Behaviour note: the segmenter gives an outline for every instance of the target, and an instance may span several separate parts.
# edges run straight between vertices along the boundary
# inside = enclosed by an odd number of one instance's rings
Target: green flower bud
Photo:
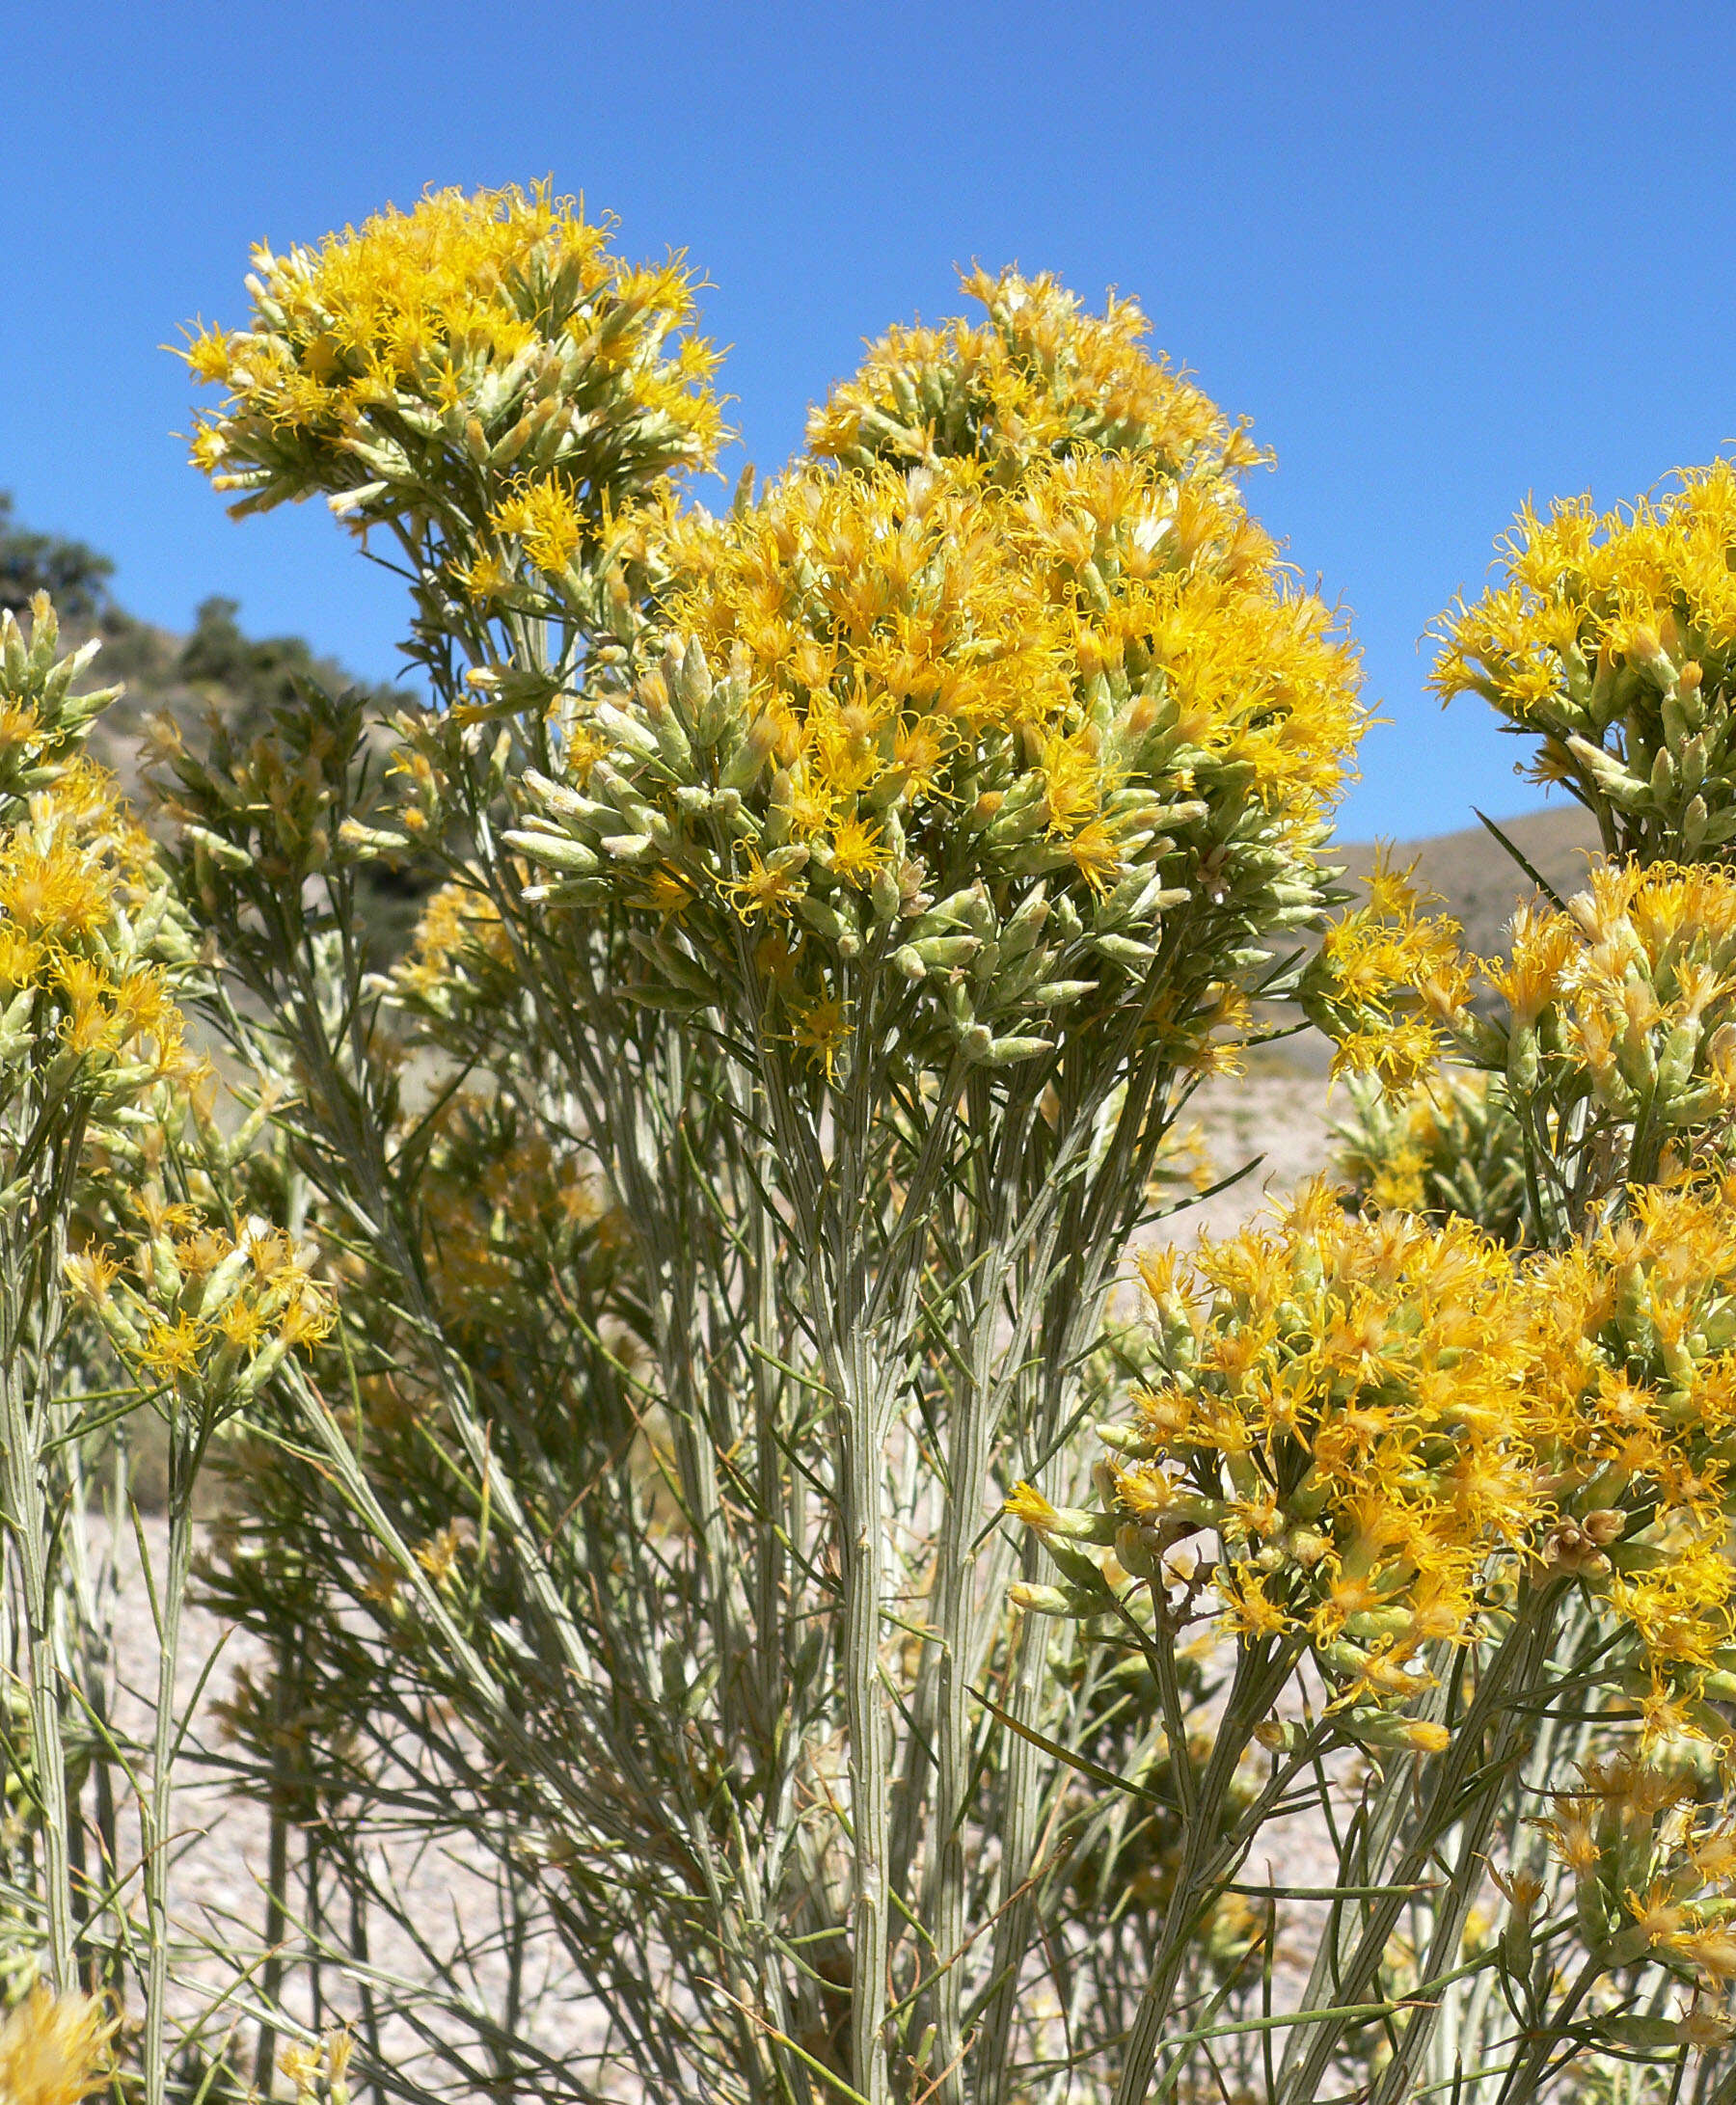
[[[528,829],[509,829],[502,834],[502,843],[541,867],[552,868],[575,875],[591,875],[603,867],[601,859],[593,850],[562,834]]]
[[[1065,1619],[1083,1618],[1101,1612],[1104,1603],[1099,1597],[1081,1588],[1037,1584],[1020,1581],[1009,1586],[1007,1599],[1012,1606],[1025,1612]]]

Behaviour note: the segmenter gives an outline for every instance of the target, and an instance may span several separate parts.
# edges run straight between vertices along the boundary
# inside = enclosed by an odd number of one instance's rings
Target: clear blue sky
[[[1424,692],[1421,633],[1455,591],[1479,589],[1494,539],[1528,492],[1624,499],[1735,440],[1736,12],[1730,6],[1309,4],[827,6],[332,4],[0,5],[8,75],[0,132],[0,477],[30,523],[83,536],[116,556],[122,603],[174,628],[210,592],[234,596],[250,632],[301,631],[369,676],[393,670],[397,596],[317,506],[234,526],[182,459],[189,390],[161,349],[186,317],[240,322],[248,244],[303,240],[435,185],[554,178],[621,220],[620,246],[644,255],[682,245],[716,284],[705,303],[748,457],[772,468],[798,444],[804,408],[890,320],[953,312],[956,263],[1048,268],[1096,300],[1111,283],[1146,306],[1156,340],[1279,453],[1251,497],[1296,564],[1351,610],[1387,727],[1370,738],[1344,829],[1415,835],[1461,825],[1473,799],[1503,815],[1535,801],[1473,704],[1442,714]]]

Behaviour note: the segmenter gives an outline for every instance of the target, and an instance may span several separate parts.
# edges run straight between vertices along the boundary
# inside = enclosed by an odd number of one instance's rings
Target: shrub
[[[1528,908],[1505,966],[1473,959],[1391,868],[1332,924],[1331,811],[1362,724],[1354,652],[1244,508],[1252,443],[1145,346],[1129,302],[1094,315],[1048,279],[974,276],[980,320],[892,332],[817,412],[790,468],[716,517],[686,492],[723,434],[685,265],[637,266],[549,192],[447,192],[256,267],[250,325],[195,337],[189,365],[224,391],[193,452],[242,513],[312,495],[402,557],[428,701],[378,725],[299,668],[260,729],[159,753],[160,853],[67,748],[87,720],[43,612],[6,656],[14,777],[1,867],[19,961],[7,1085],[51,1122],[10,1143],[28,1296],[11,1303],[7,1543],[29,1714],[7,1738],[23,1821],[15,1921],[70,2035],[142,1976],[144,2093],[744,2099],[1261,2098],[1727,2094],[1730,1833],[1720,1803],[1736,1671],[1730,1536],[1729,874],[1716,856],[1715,741],[1682,698],[1689,640],[1713,712],[1711,627],[1617,631],[1679,538],[1710,577],[1712,498],[1685,497],[1600,544],[1594,586],[1525,584],[1495,630],[1466,613],[1442,674],[1574,688],[1595,624],[1627,716],[1545,735],[1622,850],[1578,901]],[[1273,1223],[1182,1257],[1145,1250],[1146,1320],[1128,1325],[1110,1289],[1168,1181],[1190,1095],[1299,999],[1363,1084],[1350,1195],[1312,1187]],[[232,1938],[234,2036],[168,2026],[175,1626],[195,1552],[190,1487],[208,1464],[230,1486],[196,1583],[258,1652],[226,1697],[229,1780],[270,1809],[263,1924]],[[171,1506],[142,1932],[127,1914],[104,1794],[128,1775],[75,1555],[85,1436],[149,1406],[172,1427]],[[415,859],[441,872],[406,954],[383,969],[361,929],[369,870]],[[490,1889],[496,1922],[432,1922],[397,1880],[404,1853],[448,1853]],[[240,1098],[227,1124],[183,1071],[177,1002],[220,1046]],[[1675,668],[1643,810],[1611,787],[1641,756],[1658,654]],[[1323,1886],[1268,1868],[1302,1816],[1335,1848]],[[375,1956],[388,1929],[420,1961],[398,1976]]]
[[[1188,1939],[1305,1775],[1327,1811],[1342,1792],[1340,1883],[1282,2055],[1263,2063],[1265,2097],[1310,2099],[1330,2074],[1383,2101],[1448,2089],[1507,2100],[1560,2090],[1723,2097],[1731,2079],[1723,1862],[1732,1623],[1725,1417],[1729,1232],[1726,931],[1730,891],[1716,808],[1717,630],[1729,547],[1722,464],[1622,521],[1561,506],[1546,530],[1528,513],[1509,547],[1512,580],[1449,624],[1438,685],[1477,688],[1543,743],[1539,767],[1597,811],[1612,856],[1579,897],[1522,906],[1505,963],[1470,958],[1403,875],[1377,864],[1364,904],[1328,926],[1302,993],[1358,1088],[1343,1157],[1365,1218],[1308,1193],[1273,1228],[1147,1268],[1154,1323],[1132,1415],[1109,1423],[1098,1507],[1057,1513],[1031,1492],[1014,1501],[1067,1580],[1031,1603],[1139,1648],[1158,1716],[1195,1625],[1228,1647],[1220,1725],[1192,1780],[1195,1831],[1121,2074],[1120,2100],[1179,2084],[1249,2020],[1175,2028]],[[1226,1795],[1257,1746],[1269,1764],[1262,1793],[1223,1831]],[[1372,1765],[1346,1789],[1327,1780],[1350,1744]]]
[[[1003,1593],[1027,1552],[992,1526],[993,1484],[1056,1471],[1116,1264],[1180,1102],[1247,1031],[1250,997],[1283,987],[1323,883],[1316,853],[1359,717],[1352,661],[1326,610],[1292,586],[1234,493],[1247,442],[1138,345],[1144,323],[1125,304],[1097,320],[1048,282],[980,281],[987,325],[891,337],[815,419],[815,453],[721,520],[674,510],[665,475],[715,434],[692,350],[652,363],[688,311],[678,279],[628,272],[547,199],[431,202],[285,268],[312,319],[292,325],[274,291],[250,334],[192,354],[232,388],[203,449],[253,504],[349,476],[305,400],[297,345],[348,299],[370,316],[404,294],[398,260],[421,242],[435,309],[547,389],[532,405],[469,366],[452,383],[494,425],[447,418],[439,526],[423,526],[428,465],[373,450],[365,517],[417,549],[419,644],[439,706],[405,719],[397,818],[345,825],[345,729],[284,730],[324,771],[304,818],[260,827],[270,790],[179,767],[186,881],[261,1012],[282,1016],[292,979],[339,974],[327,1012],[365,1012],[339,902],[322,930],[304,911],[309,874],[340,898],[352,855],[442,837],[465,844],[388,999],[432,1051],[490,1084],[463,1121],[400,1122],[383,1048],[305,1017],[286,1037],[297,1066],[350,1125],[313,1140],[324,1202],[378,1225],[345,1301],[370,1341],[357,1373],[451,1458],[393,1535],[453,1572],[480,1553],[463,1631],[409,1642],[401,1594],[328,1519],[297,1561],[371,1618],[478,1736],[485,1756],[425,1778],[431,1817],[531,1821],[553,1930],[617,2015],[621,2058],[656,2092],[757,2095],[767,2084],[1012,2095],[1042,2038],[1018,1993],[1062,1871],[1049,1837],[1069,1773],[1043,1742],[1094,1731],[1095,1677],[1065,1695],[1041,1688]],[[445,1147],[486,1130],[550,1162],[593,1159],[618,1203],[592,1300],[522,1212],[466,1222],[427,1212]],[[565,440],[610,331],[633,389]],[[520,1351],[479,1351],[467,1308],[477,1287]],[[414,1475],[394,1454],[369,1484],[382,1504],[412,1505]],[[1080,1944],[1105,2007],[1130,1956]],[[511,248],[510,276],[469,278],[475,242]],[[437,370],[400,359],[393,418]],[[579,1330],[562,1349],[545,1312],[555,1280]],[[252,1577],[251,1614],[271,1625],[270,1581]],[[998,1685],[1011,1725],[971,1696]],[[546,1535],[566,1517],[553,1583]]]

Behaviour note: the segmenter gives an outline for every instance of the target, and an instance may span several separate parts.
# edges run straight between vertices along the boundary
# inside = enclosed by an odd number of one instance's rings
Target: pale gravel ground
[[[188,1746],[176,1770],[172,1917],[183,1940],[258,1955],[262,1942],[269,1824],[264,1807],[232,1794],[202,1757],[224,1755],[225,1737],[216,1707],[232,1687],[237,1672],[261,1663],[262,1646],[226,1629],[216,1616],[191,1605],[185,1609],[176,1681],[177,1715],[198,1700]],[[448,1952],[459,1938],[487,1939],[498,1922],[492,1884],[461,1846],[443,1846],[413,1862],[402,1848],[386,1855],[420,1936]],[[141,1739],[148,1733],[159,1657],[155,1627],[131,1538],[122,1542],[114,1632],[120,1693],[114,1719],[119,1730]],[[552,1946],[530,1957],[526,1984],[544,1984],[537,2038],[546,2051],[562,2057],[595,2054],[602,2028],[599,2013],[557,1990],[564,1961]],[[207,2009],[214,1995],[231,1986],[235,1971],[226,1958],[186,1957],[176,1967],[176,2017],[183,2021]],[[369,1958],[382,1976],[418,1979],[424,1963],[406,1935],[375,1932]],[[393,2065],[407,2073],[433,2074],[407,2028],[388,2022],[381,2038]],[[477,1974],[479,2007],[497,2013],[505,2007],[504,1967],[484,1960]],[[148,1518],[144,1529],[155,1569],[162,1569],[167,1525]],[[137,1864],[137,1822],[122,1820],[122,1862]],[[287,2001],[306,2019],[312,2015],[306,1995],[292,1981]],[[356,2014],[353,1998],[325,2011],[326,2023]],[[220,1654],[202,1693],[199,1685],[219,1646]]]
[[[1212,1178],[1225,1178],[1250,1162],[1257,1165],[1240,1181],[1179,1214],[1173,1223],[1176,1240],[1230,1234],[1255,1217],[1268,1216],[1275,1205],[1327,1165],[1332,1120],[1343,1111],[1343,1097],[1329,1099],[1325,1077],[1273,1066],[1254,1066],[1244,1075],[1218,1078],[1202,1088],[1189,1109],[1202,1130]]]
[[[1231,1232],[1324,1167],[1328,1145],[1328,1113],[1324,1079],[1273,1066],[1211,1083],[1193,1103],[1215,1176],[1223,1176],[1257,1155],[1264,1159],[1234,1187],[1176,1216],[1169,1232],[1177,1242]],[[268,1823],[261,1807],[227,1795],[221,1784],[198,1781],[200,1744],[221,1751],[221,1733],[211,1708],[251,1656],[246,1641],[231,1637],[201,1700],[176,1814],[182,1845],[175,1872],[175,1914],[189,1933],[231,1943],[242,1925],[258,1939]],[[488,1885],[449,1852],[418,1868],[406,1878],[419,1922],[432,1937],[454,1923],[468,1934],[485,1934],[493,1920]],[[152,1686],[157,1643],[130,1543],[123,1548],[116,1635],[122,1682],[135,1692]],[[1301,1821],[1272,1830],[1262,1852],[1291,1883],[1326,1883],[1333,1860],[1322,1836]],[[187,1615],[177,1686],[178,1703],[189,1704],[221,1633],[217,1618],[194,1608]],[[543,2033],[550,2048],[566,2054],[595,2048],[599,2030],[597,2014],[569,2000]],[[374,1961],[386,1974],[415,1974],[420,1963],[404,1938],[382,1937],[375,1945]],[[215,1960],[199,1967],[180,2000],[190,2011],[223,1972]],[[124,1703],[122,1724],[141,1732],[149,1714],[138,1693]],[[1246,1873],[1253,1880],[1268,1876],[1267,1863],[1256,1859]],[[154,1553],[161,1554],[161,1524],[149,1528]]]

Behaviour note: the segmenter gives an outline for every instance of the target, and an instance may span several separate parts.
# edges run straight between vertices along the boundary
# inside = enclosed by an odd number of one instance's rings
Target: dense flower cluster
[[[1090,1615],[1108,1606],[1106,1584],[1131,1574],[1190,1604],[1208,1582],[1224,1628],[1246,1639],[1305,1639],[1357,1732],[1427,1691],[1430,1649],[1486,1639],[1512,1611],[1520,1589],[1569,1578],[1592,1591],[1624,1637],[1609,1671],[1641,1706],[1653,1732],[1728,1736],[1705,1699],[1736,1691],[1736,1577],[1726,1552],[1736,1495],[1729,1469],[1736,1427],[1736,1258],[1727,1232],[1729,1190],[1635,1191],[1629,1220],[1566,1252],[1522,1257],[1458,1218],[1437,1228],[1405,1214],[1352,1218],[1317,1184],[1271,1228],[1203,1246],[1185,1276],[1171,1254],[1142,1265],[1154,1306],[1154,1365],[1128,1425],[1107,1427],[1102,1513],[1057,1511],[1025,1486],[1009,1506],[1056,1551],[1071,1588],[1029,1605]],[[1426,1717],[1405,1723],[1411,1744],[1431,1746]],[[1080,1562],[1091,1542],[1114,1553],[1092,1570]]]
[[[1456,925],[1424,916],[1409,885],[1376,885],[1369,902],[1330,929],[1306,988],[1312,1012],[1339,1039],[1339,1067],[1375,1074],[1388,1088],[1407,1088],[1444,1053],[1501,1076],[1507,1104],[1545,1152],[1571,1158],[1575,1211],[1633,1182],[1646,1182],[1707,1145],[1736,1106],[1736,878],[1722,866],[1634,862],[1594,869],[1587,889],[1560,907],[1530,904],[1515,916],[1506,960],[1477,960],[1458,950]]]
[[[184,940],[142,832],[120,805],[112,780],[86,761],[68,766],[52,788],[35,793],[21,821],[0,836],[0,1057],[11,1067],[29,1058],[47,1068],[49,1088],[74,1088],[88,1099],[122,1102],[183,1068],[182,1026],[162,952],[184,954]]]
[[[675,648],[631,695],[600,705],[575,739],[569,781],[527,778],[536,812],[511,844],[550,872],[549,902],[610,902],[636,911],[660,992],[703,1005],[739,978],[755,1009],[831,1072],[848,1044],[864,981],[882,964],[905,988],[879,1011],[878,1030],[900,1035],[917,1059],[1022,1060],[1135,999],[1153,999],[1160,958],[1170,980],[1153,1017],[1184,1061],[1201,1058],[1271,934],[1310,920],[1319,902],[1318,847],[1361,717],[1353,658],[1323,605],[1292,588],[1214,456],[1197,478],[1177,477],[1154,448],[1131,455],[1085,448],[1057,459],[939,458],[916,468],[800,463],[758,505],[676,535]]]
[[[1388,1092],[1407,1090],[1432,1067],[1446,1044],[1445,1021],[1463,1013],[1477,962],[1461,950],[1457,922],[1424,911],[1433,901],[1411,881],[1411,873],[1394,869],[1383,852],[1375,862],[1363,902],[1331,923],[1302,983],[1301,995],[1311,1018],[1334,1042],[1333,1074],[1372,1074]]]
[[[256,1218],[233,1233],[211,1224],[192,1202],[168,1199],[154,1181],[133,1193],[134,1247],[128,1263],[96,1245],[72,1255],[65,1261],[68,1282],[95,1315],[117,1351],[152,1388],[171,1389],[218,1410],[235,1407],[258,1392],[291,1351],[324,1336],[336,1314],[331,1293],[312,1276],[308,1255],[295,1251],[282,1231]]]
[[[1706,1188],[1636,1190],[1626,1219],[1562,1253],[1539,1257],[1528,1273],[1535,1309],[1533,1393],[1554,1422],[1545,1463],[1560,1511],[1548,1546],[1563,1566],[1587,1574],[1638,1642],[1626,1684],[1658,1728],[1690,1722],[1716,1742],[1729,1740],[1728,1722],[1700,1706],[1700,1698],[1736,1693],[1736,1573],[1728,1550],[1736,1489],[1730,1475],[1736,1430],[1736,1253],[1728,1229],[1736,1189],[1726,1180]]]
[[[443,604],[468,605],[483,616],[510,610],[598,610],[597,580],[640,544],[616,514],[675,471],[708,463],[721,436],[720,410],[709,384],[717,353],[692,331],[694,282],[679,261],[632,266],[610,252],[608,227],[590,224],[547,189],[431,193],[410,213],[390,209],[311,250],[256,251],[251,328],[200,333],[184,355],[196,379],[227,390],[221,409],[198,424],[193,460],[246,511],[321,493],[357,531],[387,524],[416,543],[432,621]]]
[[[38,600],[28,647],[11,614],[0,616],[0,1100],[8,1101],[33,1073],[48,1096],[113,1111],[189,1066],[173,987],[193,948],[184,922],[147,837],[120,797],[116,782],[79,750],[88,725],[117,690],[77,694],[72,686],[95,646],[59,659],[57,625],[45,599]]]
[[[992,478],[1017,477],[1034,458],[1066,456],[1089,447],[1145,457],[1171,475],[1231,471],[1263,459],[1240,426],[1233,426],[1208,398],[1144,347],[1148,322],[1134,301],[1111,298],[1101,317],[1084,312],[1077,298],[1048,277],[993,276],[979,270],[963,279],[963,287],[986,310],[981,325],[955,318],[937,328],[896,327],[875,345],[855,377],[835,387],[808,420],[808,451],[844,466],[910,465],[947,458],[976,459]]]
[[[1528,1328],[1507,1255],[1465,1223],[1436,1232],[1400,1215],[1373,1223],[1346,1216],[1323,1184],[1314,1186],[1278,1226],[1201,1248],[1190,1282],[1170,1255],[1144,1264],[1154,1306],[1156,1364],[1128,1425],[1108,1430],[1114,1460],[1101,1473],[1114,1553],[1121,1569],[1188,1597],[1209,1583],[1227,1628],[1248,1638],[1293,1635],[1311,1644],[1347,1713],[1365,1732],[1427,1688],[1430,1648],[1470,1641],[1481,1628],[1490,1553],[1525,1545],[1547,1511],[1533,1461],[1540,1430],[1526,1390]],[[1057,1523],[1024,1496],[1010,1510],[1049,1536]]]
[[[1543,1063],[1567,1061],[1583,1072],[1596,1106],[1624,1120],[1645,1118],[1658,1137],[1691,1130],[1736,1107],[1736,875],[1721,869],[1660,864],[1599,869],[1565,911],[1529,907],[1514,921],[1511,961],[1487,968],[1487,980],[1505,1009],[1495,1028],[1504,1035],[1507,1082],[1519,1099],[1535,1092]]]
[[[1628,512],[1596,513],[1587,498],[1557,503],[1546,521],[1527,507],[1503,546],[1505,580],[1446,619],[1433,684],[1444,699],[1475,691],[1506,717],[1511,729],[1540,736],[1536,777],[1564,784],[1600,818],[1606,850],[1644,859],[1716,856],[1736,837],[1736,750],[1732,746],[1732,703],[1736,696],[1736,466],[1723,460],[1681,475],[1675,488],[1656,501],[1641,499]]]
[[[1614,1967],[1652,1957],[1699,1986],[1722,1991],[1736,1976],[1736,1829],[1723,1810],[1709,1812],[1700,1800],[1707,1781],[1692,1762],[1639,1758],[1630,1753],[1587,1765],[1572,1789],[1560,1794],[1543,1824],[1555,1856],[1571,1877],[1577,1928],[1587,1948]],[[1684,2018],[1645,2015],[1615,2028],[1617,2038],[1628,2047],[1657,2051],[1684,2043],[1722,2045],[1732,2034],[1728,2015],[1714,2007],[1697,2007]]]
[[[580,1154],[556,1152],[547,1133],[525,1120],[512,1101],[460,1093],[430,1121],[428,1166],[422,1181],[423,1235],[431,1255],[429,1282],[471,1363],[493,1371],[501,1335],[536,1321],[536,1294],[559,1277],[570,1294],[584,1289],[592,1302],[606,1277],[620,1264],[625,1231],[594,1172]]]

